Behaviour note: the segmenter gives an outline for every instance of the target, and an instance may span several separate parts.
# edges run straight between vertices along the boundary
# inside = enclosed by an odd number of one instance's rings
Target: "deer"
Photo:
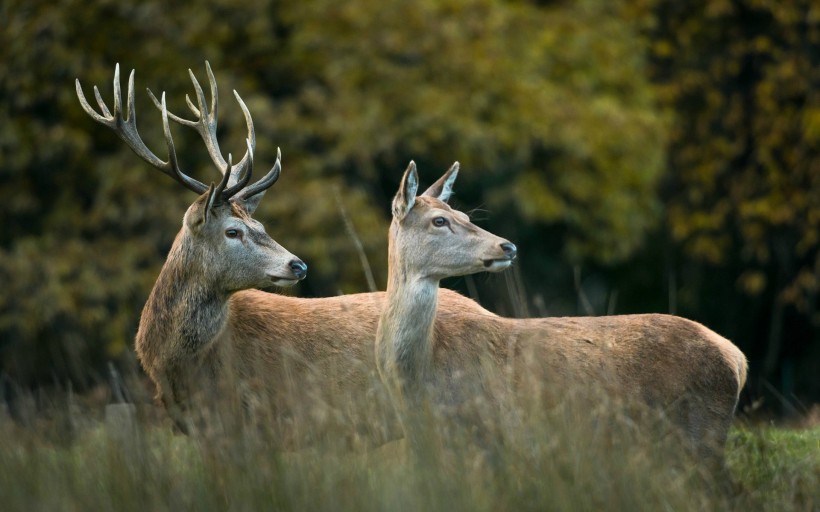
[[[331,389],[366,392],[379,378],[374,347],[377,328],[387,293],[375,292],[316,298],[293,297],[264,291],[272,286],[288,287],[306,277],[307,265],[269,238],[262,224],[252,217],[264,194],[278,179],[282,169],[280,152],[272,169],[257,182],[250,184],[256,140],[251,114],[236,90],[234,94],[246,121],[247,133],[245,155],[237,164],[223,158],[217,137],[218,86],[209,64],[205,64],[211,93],[209,102],[193,72],[189,70],[197,101],[185,98],[194,119],[184,118],[168,112],[164,92],[160,101],[148,90],[151,100],[160,111],[168,157],[165,161],[150,151],[137,132],[133,69],[129,77],[126,105],[123,109],[119,64],[114,68],[114,107],[110,111],[95,85],[94,94],[101,112],[97,112],[85,98],[79,79],[75,83],[80,105],[92,119],[115,132],[140,158],[198,195],[183,216],[183,222],[141,313],[134,346],[140,363],[156,388],[156,401],[166,409],[177,429],[196,433],[198,425],[191,420],[197,397],[227,396],[243,407],[260,392],[275,414],[286,414],[305,387],[316,384]],[[630,354],[659,351],[648,360],[655,373],[641,368],[646,361],[624,358],[638,377],[632,380],[636,392],[646,393],[645,400],[661,403],[690,393],[701,394],[707,402],[701,421],[692,424],[692,436],[724,439],[737,396],[745,380],[745,360],[732,344],[697,323],[666,316],[587,318],[504,319],[487,310],[473,300],[448,289],[437,290],[431,349],[434,363],[441,352],[452,354],[454,365],[460,362],[459,351],[506,346],[509,334],[539,336],[559,346],[601,344],[618,348],[624,343],[644,346]],[[171,122],[197,131],[221,177],[218,183],[207,186],[180,170],[170,126]],[[440,190],[451,190],[452,181],[444,180]],[[422,211],[422,199],[410,219]]]
[[[189,70],[197,101],[185,98],[194,119],[183,118],[168,111],[164,92],[160,100],[148,89],[148,95],[161,114],[168,158],[164,161],[148,148],[137,131],[133,69],[129,77],[126,103],[123,109],[119,64],[115,65],[113,110],[108,108],[95,85],[94,91],[99,113],[88,103],[79,80],[74,81],[80,105],[93,120],[110,129],[143,160],[199,196],[183,215],[183,221],[140,316],[135,342],[136,357],[156,388],[155,400],[165,408],[177,429],[188,434],[205,427],[192,419],[197,398],[225,397],[243,407],[260,393],[276,413],[292,409],[294,396],[319,377],[334,381],[328,388],[361,390],[378,380],[373,359],[373,338],[385,292],[377,292],[318,298],[300,298],[263,291],[271,286],[288,287],[307,277],[307,265],[273,240],[260,222],[252,217],[266,191],[276,183],[281,173],[281,151],[270,171],[258,181],[250,184],[256,141],[252,115],[238,93],[233,91],[247,126],[245,155],[236,165],[223,157],[217,137],[218,87],[209,63],[205,64],[211,93],[209,102],[194,73]],[[208,186],[181,171],[170,127],[171,122],[197,131],[221,177],[218,183]],[[458,338],[460,329],[450,318],[469,312],[478,317],[495,315],[457,292],[445,291],[439,295],[443,337]]]
[[[599,383],[604,390],[639,400],[651,406],[664,409],[710,466],[723,468],[722,451],[747,371],[747,359],[733,343],[698,323],[677,316],[654,314],[612,316],[514,319],[468,312],[456,317],[447,316],[447,321],[457,322],[459,331],[472,334],[449,338],[441,332],[439,288],[442,278],[485,272],[498,272],[510,267],[518,252],[514,244],[474,225],[466,214],[448,205],[459,169],[458,161],[426,191],[418,195],[418,173],[414,162],[409,163],[392,204],[392,217],[388,240],[388,279],[386,295],[378,323],[375,340],[376,363],[380,377],[400,408],[417,407],[426,391],[444,401],[464,400],[463,377],[480,370],[482,358],[488,358],[499,374],[504,374],[510,362],[528,353],[538,374],[550,377],[546,386]]]

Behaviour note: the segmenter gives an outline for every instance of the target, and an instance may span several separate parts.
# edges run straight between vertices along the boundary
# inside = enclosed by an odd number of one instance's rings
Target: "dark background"
[[[504,315],[561,315],[669,312],[695,319],[734,341],[750,357],[751,371],[743,402],[748,410],[790,415],[804,413],[820,396],[820,8],[814,1],[678,1],[666,0],[551,2],[448,0],[401,2],[314,0],[297,2],[217,0],[178,6],[163,2],[5,0],[0,7],[0,366],[7,386],[28,390],[54,385],[84,391],[104,381],[107,361],[134,368],[133,341],[139,313],[193,195],[141,161],[112,133],[88,118],[76,100],[74,80],[79,77],[89,99],[95,84],[111,106],[114,63],[121,63],[124,89],[128,72],[135,67],[139,129],[153,151],[164,157],[160,117],[144,90],[167,91],[170,111],[187,114],[184,96],[193,92],[187,67],[205,84],[204,60],[210,61],[219,82],[221,149],[243,155],[244,124],[230,90],[237,89],[253,113],[257,132],[257,169],[272,165],[277,145],[282,148],[284,171],[256,214],[276,240],[310,264],[309,279],[288,293],[311,296],[367,291],[365,271],[340,213],[349,215],[380,288],[384,288],[389,201],[410,158],[418,163],[423,184],[432,182],[456,159],[463,165],[453,202],[484,227],[517,243],[521,255],[514,272],[448,281],[444,284],[475,296],[487,307]],[[217,176],[196,134],[173,128],[182,167],[207,183]]]

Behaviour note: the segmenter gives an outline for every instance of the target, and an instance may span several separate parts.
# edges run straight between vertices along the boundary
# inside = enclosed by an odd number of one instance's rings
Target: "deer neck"
[[[171,365],[176,361],[196,357],[213,342],[225,327],[228,317],[228,293],[220,290],[213,272],[208,273],[189,238],[180,233],[174,243],[146,304],[141,317],[136,343],[141,359],[155,367]]]
[[[385,305],[378,324],[376,345],[380,369],[385,376],[391,379],[398,379],[403,386],[414,387],[422,383],[427,376],[432,365],[433,347],[433,329],[437,306],[439,283],[437,279],[422,276],[405,265],[403,260],[391,251]]]

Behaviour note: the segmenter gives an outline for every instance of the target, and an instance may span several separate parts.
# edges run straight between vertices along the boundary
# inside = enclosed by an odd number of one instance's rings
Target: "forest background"
[[[820,5],[810,0],[658,0],[504,1],[500,0],[338,1],[211,0],[176,4],[162,1],[5,0],[0,6],[0,359],[4,392],[57,385],[83,391],[105,381],[107,361],[134,370],[133,339],[141,310],[193,195],[140,160],[113,133],[89,119],[77,101],[73,80],[79,77],[88,96],[96,84],[110,106],[114,65],[120,62],[124,88],[129,70],[136,69],[136,100],[140,131],[152,149],[164,157],[160,117],[144,90],[166,91],[171,112],[186,113],[184,96],[193,92],[187,69],[191,68],[205,85],[204,61],[210,61],[220,87],[220,135],[223,152],[244,155],[245,122],[230,92],[236,88],[253,113],[257,134],[257,170],[266,171],[282,147],[283,176],[255,214],[272,236],[310,265],[308,279],[287,294],[318,296],[368,291],[365,267],[343,216],[348,216],[380,289],[384,287],[389,201],[410,158],[418,162],[423,182],[432,183],[455,159],[463,164],[454,202],[486,228],[517,243],[521,255],[514,272],[445,282],[502,315],[527,316],[669,312],[699,321],[735,342],[750,357],[750,381],[742,399],[746,408],[787,415],[806,412],[820,397]],[[182,166],[207,183],[216,173],[194,132],[173,128]]]

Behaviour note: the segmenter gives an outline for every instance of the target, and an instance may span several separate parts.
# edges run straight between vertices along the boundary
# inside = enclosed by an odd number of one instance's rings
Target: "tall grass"
[[[820,510],[820,425],[795,431],[768,427],[735,426],[727,446],[728,476],[709,471],[659,412],[585,386],[523,378],[512,386],[506,374],[484,373],[479,388],[464,386],[458,400],[421,401],[399,415],[373,371],[363,389],[346,389],[343,383],[351,362],[325,362],[305,376],[302,360],[286,382],[272,382],[274,389],[257,395],[258,383],[234,382],[242,401],[225,408],[195,407],[201,428],[191,437],[175,433],[165,413],[135,392],[139,404],[131,421],[111,421],[117,409],[77,404],[72,395],[19,396],[15,422],[0,408],[0,511],[64,510],[169,510],[496,511],[587,511]],[[516,310],[525,313],[523,285],[506,281]],[[412,429],[411,444],[401,434]]]
[[[105,421],[102,409],[78,411],[76,407],[62,407],[48,418],[24,428],[6,417],[0,420],[0,502],[2,510],[357,510],[444,510],[448,511],[543,510],[816,510],[820,505],[820,427],[796,432],[773,429],[738,428],[732,434],[727,453],[731,472],[740,489],[733,494],[704,469],[657,413],[623,406],[596,395],[568,389],[545,405],[539,393],[498,396],[504,401],[475,397],[451,408],[424,403],[412,412],[417,433],[412,450],[403,439],[372,443],[363,441],[374,433],[395,431],[395,413],[374,389],[367,400],[317,399],[316,390],[304,390],[304,414],[269,411],[229,428],[191,436],[175,434],[166,422],[156,421],[152,405],[141,405],[132,426]],[[371,421],[362,431],[362,413]]]

